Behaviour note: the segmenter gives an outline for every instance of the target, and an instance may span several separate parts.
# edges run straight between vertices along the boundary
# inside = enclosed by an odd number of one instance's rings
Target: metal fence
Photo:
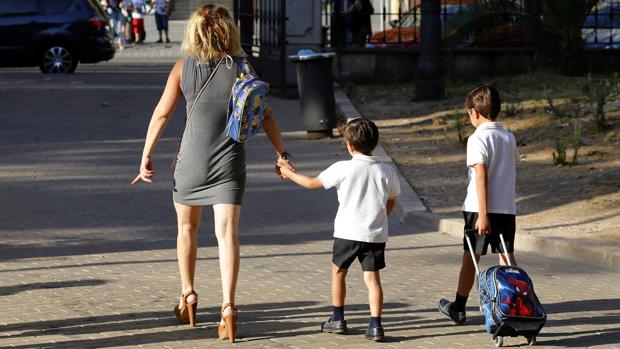
[[[586,43],[587,48],[595,48],[620,49],[620,0],[608,0],[606,1],[600,1],[587,18],[582,29],[582,36]]]
[[[263,61],[263,63],[277,67],[277,84],[283,88],[286,84],[286,24],[287,20],[286,13],[286,0],[233,0],[233,6],[234,18],[239,27],[241,36],[241,45],[245,52],[252,58]]]
[[[371,13],[362,7],[354,10],[354,0],[323,0],[322,21],[326,33],[324,41],[324,46],[335,47],[359,47],[376,48],[399,47],[419,47],[421,17],[420,0],[368,0],[374,9]],[[581,32],[588,48],[620,48],[620,0],[602,0],[587,17]],[[469,38],[460,43],[461,46],[477,47],[511,47],[524,45],[526,35],[522,26],[514,24],[505,24],[491,29],[475,38]],[[474,4],[476,0],[441,0],[441,25],[445,28],[451,23],[454,17]],[[518,11],[525,13],[525,0],[516,0],[515,4]]]

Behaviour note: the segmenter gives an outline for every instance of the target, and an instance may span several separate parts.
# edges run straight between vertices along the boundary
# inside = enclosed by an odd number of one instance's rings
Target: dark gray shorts
[[[475,250],[476,254],[485,255],[487,254],[488,246],[491,245],[492,253],[504,253],[503,249],[501,245],[501,241],[499,236],[500,232],[503,236],[506,244],[508,254],[514,252],[514,244],[516,225],[516,219],[515,215],[507,214],[503,214],[489,213],[488,216],[490,222],[491,230],[489,234],[482,236],[475,234],[475,241],[472,241],[472,246]],[[464,210],[465,229],[474,229],[479,214],[475,212],[465,212]],[[465,235],[463,238],[463,247],[465,251],[469,251]]]
[[[157,30],[161,30],[168,31],[168,16],[166,15],[155,13],[155,18]]]
[[[384,250],[385,250],[386,243],[373,243],[356,241],[336,238],[333,245],[333,257],[332,262],[341,269],[348,269],[354,260],[357,258],[361,264],[363,271],[376,271],[385,268]]]

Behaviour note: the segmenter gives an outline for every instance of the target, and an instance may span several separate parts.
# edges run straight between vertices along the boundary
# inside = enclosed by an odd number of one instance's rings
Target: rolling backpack
[[[232,139],[240,143],[246,142],[251,137],[259,132],[263,124],[266,102],[266,95],[269,89],[269,84],[260,79],[245,58],[238,61],[238,74],[231,91],[228,109],[228,116],[226,130],[227,135]]]
[[[500,239],[508,266],[493,266],[484,271],[480,272],[474,255],[474,251],[471,242],[471,234],[477,234],[477,229],[466,229],[465,234],[468,246],[475,266],[478,283],[478,291],[480,303],[480,308],[484,315],[486,331],[493,335],[493,341],[496,347],[502,346],[504,337],[509,336],[513,337],[524,336],[527,340],[529,345],[535,344],[536,338],[546,321],[546,313],[534,291],[533,283],[525,270],[510,264],[503,236],[500,233]]]

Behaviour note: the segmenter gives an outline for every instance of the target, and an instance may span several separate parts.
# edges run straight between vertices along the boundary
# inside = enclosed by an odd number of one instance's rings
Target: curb
[[[568,240],[553,238],[541,238],[524,231],[517,231],[515,238],[515,244],[518,252],[531,252],[541,254],[550,257],[595,264],[607,267],[616,268],[620,267],[620,253],[616,248],[602,245],[592,245],[585,242],[575,243]],[[462,219],[448,217],[428,211],[413,189],[402,175],[391,158],[379,144],[375,150],[375,155],[380,156],[384,162],[388,163],[396,169],[401,187],[401,194],[395,208],[395,213],[402,224],[408,222],[426,231],[436,231],[459,239],[463,238],[463,223]],[[335,98],[338,110],[347,118],[362,116],[352,104],[347,96],[339,87],[335,86]]]
[[[410,213],[419,212],[427,212],[426,208],[413,189],[401,174],[396,165],[391,158],[380,144],[378,144],[374,151],[374,155],[379,156],[383,162],[387,163],[395,169],[398,176],[401,189],[401,194],[394,209],[394,212],[402,223],[403,223]],[[346,94],[338,87],[334,86],[335,101],[340,113],[347,119],[356,118],[362,116],[359,112],[353,105]]]

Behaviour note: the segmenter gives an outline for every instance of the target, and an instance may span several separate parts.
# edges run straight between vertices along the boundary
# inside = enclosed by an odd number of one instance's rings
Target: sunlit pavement
[[[219,272],[211,212],[206,209],[201,232],[196,288],[200,298],[198,328],[176,325],[172,309],[180,291],[175,250],[175,223],[171,198],[172,173],[167,170],[183,126],[183,104],[178,109],[155,153],[156,176],[153,185],[129,185],[138,168],[147,122],[159,97],[173,59],[163,62],[118,59],[99,65],[81,65],[73,76],[42,76],[36,68],[0,69],[0,310],[0,347],[30,348],[173,347],[183,348],[230,345],[217,340],[215,327],[221,300]],[[387,267],[382,273],[385,301],[383,321],[387,336],[386,343],[374,344],[362,338],[369,315],[360,267],[354,264],[349,275],[346,314],[351,332],[346,337],[320,333],[319,326],[329,315],[331,229],[338,202],[334,191],[308,191],[282,181],[273,174],[273,153],[264,135],[248,143],[248,182],[241,223],[242,262],[237,297],[240,342],[235,346],[251,348],[329,348],[336,347],[465,348],[492,347],[491,336],[484,331],[476,297],[472,294],[466,326],[454,326],[436,311],[437,299],[454,295],[462,248],[458,239],[418,229],[415,220],[401,224],[393,219],[387,254]],[[540,347],[620,347],[620,294],[617,271],[571,261],[551,259],[541,255],[522,254],[517,257],[535,281],[536,290],[549,313],[549,321],[537,340]],[[271,102],[286,133],[286,144],[299,171],[314,175],[334,161],[347,158],[341,139],[306,141],[301,134],[297,101],[272,98]],[[507,338],[505,345],[525,345],[524,338]],[[494,262],[490,256],[482,262],[488,265]],[[148,48],[139,52],[148,57]]]

